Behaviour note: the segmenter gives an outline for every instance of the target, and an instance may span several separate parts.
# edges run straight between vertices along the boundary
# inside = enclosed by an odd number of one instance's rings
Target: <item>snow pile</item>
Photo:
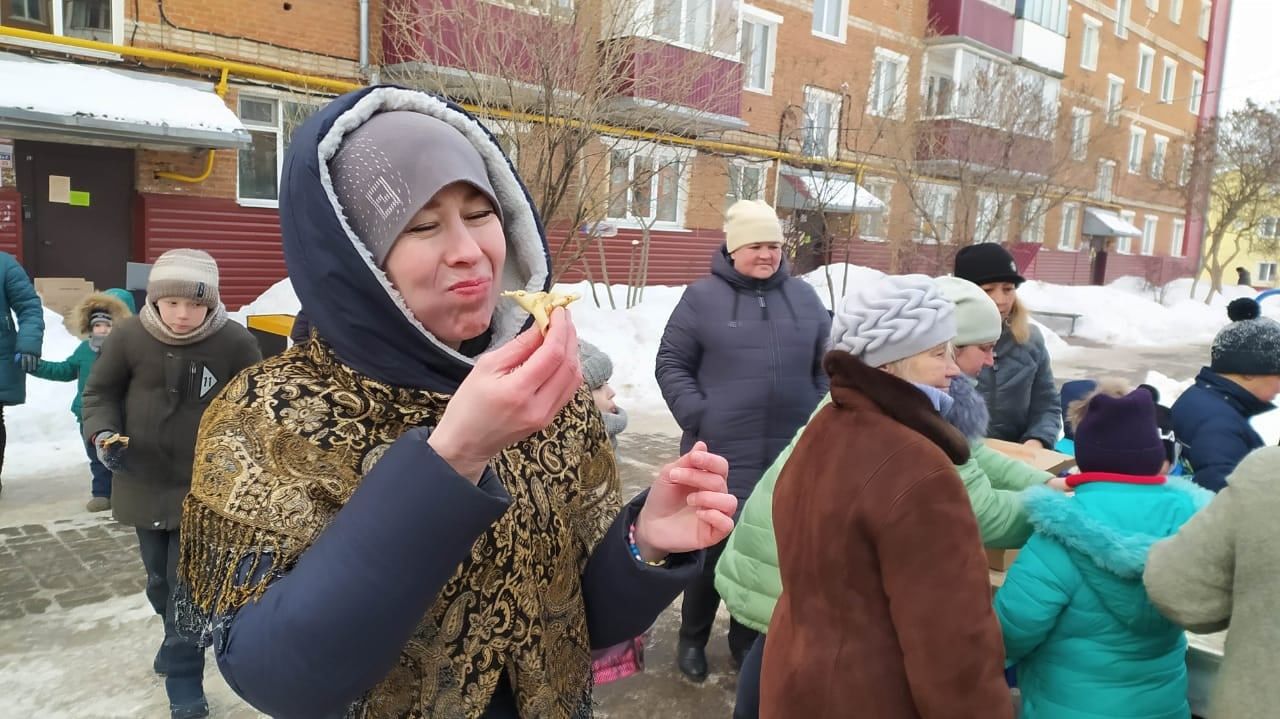
[[[70,410],[77,388],[77,382],[51,382],[28,376],[27,381],[27,395],[25,404],[5,408],[5,423],[8,435],[5,462],[6,473],[36,473],[55,470],[88,463],[78,439],[79,431],[77,422]],[[62,316],[44,307],[45,330],[42,349],[42,359],[59,361],[69,358],[81,341],[64,327]]]
[[[300,302],[293,290],[290,279],[286,278],[274,284],[252,302],[243,306],[237,311],[227,313],[230,318],[242,324],[247,324],[247,317],[251,315],[264,315],[279,314],[296,315],[301,307]]]

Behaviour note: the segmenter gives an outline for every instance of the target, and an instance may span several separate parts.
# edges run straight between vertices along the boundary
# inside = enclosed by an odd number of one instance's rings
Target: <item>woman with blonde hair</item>
[[[1048,448],[1055,447],[1061,428],[1060,398],[1054,380],[1049,357],[1042,334],[1030,321],[1030,313],[1017,297],[1017,289],[1025,280],[1018,272],[1014,258],[1002,245],[983,243],[964,247],[956,254],[954,275],[981,287],[996,304],[1004,321],[1004,329],[995,347],[995,363],[979,373],[979,388],[986,400],[991,414],[989,434],[992,438]]]

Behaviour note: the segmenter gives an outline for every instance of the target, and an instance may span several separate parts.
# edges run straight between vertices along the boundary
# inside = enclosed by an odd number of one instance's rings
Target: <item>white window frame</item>
[[[1179,218],[1175,218],[1172,222],[1172,235],[1170,249],[1170,256],[1179,258],[1185,256],[1185,237],[1186,223],[1185,219]]]
[[[1159,217],[1154,215],[1145,215],[1144,219],[1142,241],[1140,249],[1140,254],[1144,256],[1151,256],[1155,254],[1155,250],[1156,236],[1158,232],[1158,225]]]
[[[1088,155],[1091,127],[1092,112],[1079,108],[1073,108],[1072,113],[1071,140],[1071,159],[1078,161],[1083,161],[1087,159]],[[1082,127],[1082,131],[1076,131]]]
[[[1115,126],[1119,124],[1124,101],[1125,79],[1115,75],[1108,75],[1106,106],[1106,116],[1105,121],[1107,125]],[[1113,91],[1119,87],[1118,95]]]
[[[1008,216],[1004,211],[1008,203],[999,193],[981,190],[976,192],[975,203],[975,225],[973,237],[973,243],[988,243],[1003,244],[1008,231]]]
[[[768,181],[769,170],[771,162],[767,161],[759,162],[750,161],[740,158],[731,158],[728,162],[728,170],[726,198],[726,206],[740,200],[763,200]],[[752,196],[742,193],[742,176],[747,173],[758,174],[757,192]],[[739,175],[739,181],[735,187],[733,175],[735,169]]]
[[[1199,72],[1193,70],[1192,75],[1191,87],[1188,100],[1188,109],[1191,114],[1198,116],[1201,110],[1204,87],[1204,76]]]
[[[1150,163],[1150,177],[1155,180],[1160,181],[1164,180],[1166,171],[1169,140],[1167,136],[1156,134],[1153,138],[1153,151]]]
[[[1148,10],[1157,13],[1159,12],[1159,0],[1145,0],[1145,4]]]
[[[1117,253],[1128,255],[1133,253],[1131,248],[1132,238],[1128,236],[1124,236],[1117,239],[1116,248]],[[1131,225],[1136,226],[1136,212],[1128,210],[1121,210],[1119,214],[1121,218]]]
[[[806,120],[806,129],[811,115],[809,110],[811,102],[817,101],[831,104],[833,108],[831,119],[833,123],[828,129],[825,152],[814,156],[833,158],[839,156],[840,146],[840,122],[843,116],[843,96],[839,93],[814,86],[806,86],[804,90],[805,103],[804,108]]]
[[[1193,147],[1189,144],[1184,143],[1182,147],[1182,156],[1179,169],[1178,182],[1178,186],[1184,186],[1189,182],[1194,160],[1194,152]]]
[[[812,35],[818,37],[840,43],[847,43],[847,30],[849,19],[849,0],[814,0],[812,15],[811,31]],[[818,21],[818,14],[817,10],[820,4],[830,10],[833,5],[838,11],[838,32],[834,35],[828,33],[824,30],[817,27]],[[654,0],[660,2],[665,0]]]
[[[1258,271],[1254,278],[1257,283],[1270,283],[1276,280],[1277,262],[1273,261],[1262,261],[1258,263]]]
[[[1200,14],[1198,18],[1197,32],[1199,39],[1208,42],[1212,16],[1212,4],[1206,0],[1201,0],[1201,5]]]
[[[1100,49],[1101,35],[1103,22],[1089,15],[1084,15],[1082,37],[1080,67],[1085,70],[1096,71]]]
[[[1127,164],[1129,174],[1142,174],[1143,170],[1145,153],[1145,141],[1147,133],[1146,129],[1133,125],[1130,127],[1130,136],[1128,145]]]
[[[1169,10],[1169,19],[1175,24],[1180,24],[1182,19],[1184,0],[1170,0]]]
[[[1116,0],[1116,16],[1114,33],[1116,37],[1123,38],[1127,38],[1128,34],[1127,24],[1130,20],[1132,0]]]
[[[767,27],[769,36],[764,61],[765,81],[763,87],[754,87],[749,84],[750,73],[748,60],[745,56],[741,58],[743,65],[743,87],[745,91],[772,96],[775,71],[779,29],[785,19],[780,15],[748,5],[743,5],[741,9],[742,19],[742,39],[747,37],[748,25],[758,25]]]
[[[654,4],[645,8],[651,11],[652,35],[662,41],[703,52],[714,52],[716,45],[717,19],[717,4],[711,0],[655,0]],[[659,3],[667,10],[677,10],[680,22],[679,37],[675,37],[659,32],[657,10]],[[706,38],[693,37],[689,11],[691,6],[705,5],[710,14],[707,19]]]
[[[1024,198],[1022,205],[1022,212],[1020,218],[1020,242],[1043,245],[1046,232],[1048,198]]]
[[[1078,243],[1080,227],[1081,205],[1077,203],[1064,203],[1061,208],[1060,236],[1058,246],[1058,251],[1078,251]]]
[[[651,229],[670,230],[684,230],[686,214],[689,202],[689,179],[696,152],[688,149],[680,149],[643,141],[617,138],[606,138],[605,143],[610,154],[605,180],[607,189],[612,181],[612,152],[617,151],[626,153],[628,164],[628,186],[624,216],[613,215],[609,201],[614,199],[611,190],[606,191],[606,214],[610,222],[623,227],[638,228],[648,225]],[[632,213],[632,202],[631,189],[635,183],[635,159],[641,156],[650,156],[662,159],[650,180],[649,197],[651,217],[656,217],[659,201],[658,184],[662,169],[668,167],[670,162],[678,162],[677,189],[675,221],[653,219],[650,224]]]
[[[917,243],[931,245],[949,243],[954,234],[955,216],[955,203],[959,190],[956,186],[930,183],[920,183],[917,190],[920,194],[920,202],[926,209],[919,207],[914,208],[916,217],[913,240]],[[936,217],[926,217],[926,212],[932,216],[936,209],[932,207],[935,201],[946,199],[944,216]],[[926,231],[926,224],[931,225],[936,232],[932,235]]]
[[[1162,68],[1160,98],[1162,103],[1172,103],[1176,94],[1176,88],[1178,64],[1176,60],[1167,57],[1163,59]]]
[[[296,96],[256,88],[240,90],[236,98],[235,113],[245,128],[251,132],[274,133],[276,144],[276,199],[246,198],[241,196],[239,164],[240,158],[237,150],[236,184],[235,195],[237,204],[245,207],[278,208],[281,178],[285,153],[289,139],[286,135],[284,104],[305,105],[313,104]],[[241,118],[240,103],[244,100],[273,103],[274,109],[275,125]],[[315,105],[313,111],[319,109],[320,105]]]
[[[1156,51],[1151,47],[1144,44],[1140,44],[1138,50],[1139,57],[1136,75],[1136,86],[1138,90],[1147,93],[1151,92],[1156,56]]]
[[[908,66],[908,56],[878,46],[874,52],[872,66],[872,75],[868,90],[867,112],[873,116],[901,119],[905,108]],[[882,64],[893,65],[896,69],[895,85],[892,105],[886,109],[881,107],[882,92],[880,70]]]
[[[1256,232],[1257,236],[1264,239],[1275,239],[1280,236],[1280,217],[1272,216],[1264,216],[1259,220]]]
[[[878,177],[865,177],[861,186],[883,203],[884,207],[882,211],[874,213],[860,213],[858,217],[859,233],[860,239],[871,242],[887,242],[889,233],[889,225],[891,218],[891,203],[894,186],[894,182],[890,179]],[[868,218],[876,218],[879,232],[869,232],[865,224]]]
[[[1104,159],[1099,161],[1094,195],[1100,200],[1108,203],[1114,195],[1114,190],[1118,163],[1114,160]],[[1107,186],[1103,188],[1103,179],[1108,178]],[[1103,171],[1107,168],[1111,169],[1109,173]]]
[[[124,45],[125,0],[110,0],[111,35],[110,40],[111,44]],[[49,16],[48,32],[63,37],[71,37],[66,31],[65,0],[49,0],[48,4]],[[101,55],[118,59],[117,55],[94,50],[74,48],[64,48],[66,54],[92,56]],[[45,47],[46,43],[38,41],[15,40],[10,40],[14,45],[38,47]]]

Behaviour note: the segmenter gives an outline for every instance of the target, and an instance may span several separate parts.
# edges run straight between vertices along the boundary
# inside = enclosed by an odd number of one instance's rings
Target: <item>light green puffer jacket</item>
[[[746,502],[738,522],[716,567],[715,585],[731,614],[739,622],[757,631],[767,632],[773,610],[782,589],[772,518],[773,489],[777,479],[804,431],[803,426],[765,473]],[[956,468],[964,483],[976,515],[984,545],[993,548],[1017,548],[1027,541],[1033,530],[1019,496],[1021,490],[1047,482],[1052,476],[986,447],[979,439],[971,443],[971,460]],[[986,413],[980,396],[969,382],[954,382],[951,394],[956,403],[947,417],[967,437],[980,437],[986,422]],[[820,412],[831,400],[829,394],[822,399],[814,413]]]

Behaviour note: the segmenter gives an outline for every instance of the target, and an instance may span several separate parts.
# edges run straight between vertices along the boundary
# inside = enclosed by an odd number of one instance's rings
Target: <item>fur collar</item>
[[[831,380],[832,402],[839,407],[846,408],[869,403],[881,413],[926,437],[946,453],[953,464],[960,465],[968,461],[970,456],[968,444],[963,436],[936,411],[928,397],[914,385],[882,370],[870,367],[858,358],[844,351],[835,350],[827,353],[824,359],[824,368]]]
[[[1167,537],[1120,529],[1102,520],[1089,511],[1075,498],[1044,486],[1035,486],[1021,494],[1029,517],[1036,529],[1067,547],[1086,556],[1101,569],[1118,577],[1130,579],[1140,577],[1145,567],[1146,558],[1152,545]],[[1213,494],[1182,478],[1168,476],[1164,486],[1189,497],[1197,511],[1207,505]]]
[[[88,339],[92,332],[92,328],[90,323],[91,315],[96,311],[105,311],[110,314],[113,326],[117,326],[126,318],[133,314],[132,309],[117,295],[110,292],[94,292],[77,303],[71,310],[68,323],[77,333],[80,339]]]
[[[963,376],[953,378],[949,392],[954,402],[949,411],[943,416],[972,443],[980,442],[985,438],[990,420],[990,413],[985,400],[970,378]]]

